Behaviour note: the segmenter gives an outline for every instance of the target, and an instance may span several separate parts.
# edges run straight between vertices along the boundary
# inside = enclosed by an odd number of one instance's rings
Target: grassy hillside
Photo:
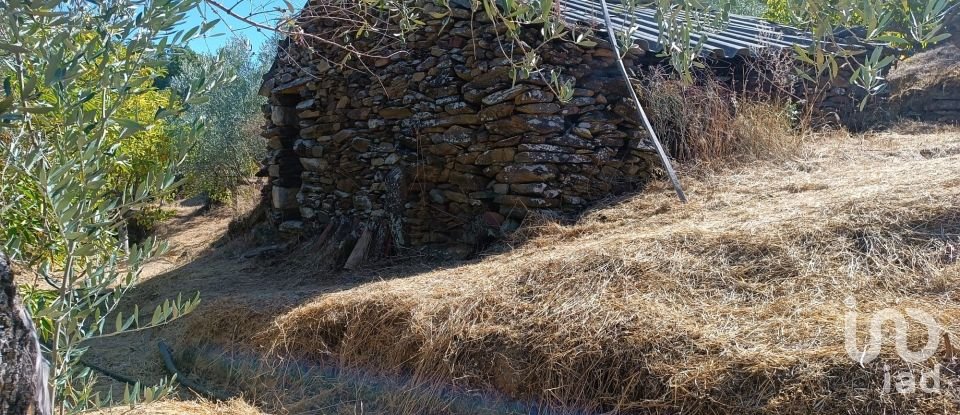
[[[850,358],[844,348],[844,318],[851,309],[859,312],[861,349],[871,313],[884,308],[917,308],[934,316],[956,345],[960,343],[960,134],[957,130],[916,130],[862,137],[823,137],[808,145],[798,157],[721,172],[685,172],[682,176],[692,203],[680,206],[669,188],[657,182],[645,193],[598,208],[571,225],[544,222],[528,225],[510,249],[469,263],[430,268],[411,264],[369,270],[362,276],[320,274],[296,260],[261,265],[238,278],[230,254],[213,254],[204,267],[222,261],[225,272],[188,273],[204,283],[206,303],[185,322],[160,334],[187,349],[197,346],[196,373],[207,380],[221,379],[267,410],[294,413],[530,413],[620,413],[749,414],[948,413],[960,410],[956,365],[944,340],[933,357],[919,364],[906,364],[887,340],[878,360],[862,365]],[[884,393],[884,375],[909,371],[916,376],[940,363],[941,386],[938,393]],[[912,350],[927,342],[922,325],[909,318]],[[214,286],[251,284],[261,281],[254,291]]]

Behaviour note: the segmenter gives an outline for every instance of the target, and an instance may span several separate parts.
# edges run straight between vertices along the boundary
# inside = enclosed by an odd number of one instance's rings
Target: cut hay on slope
[[[217,403],[202,400],[194,401],[164,400],[147,404],[136,405],[132,408],[120,406],[89,412],[89,414],[106,415],[125,415],[129,414],[144,415],[183,415],[187,414],[194,415],[267,415],[238,398],[227,402]]]
[[[664,184],[624,203],[591,212],[575,225],[542,224],[512,251],[463,266],[359,286],[346,291],[321,295],[265,324],[245,324],[232,307],[222,319],[214,312],[190,330],[207,333],[229,332],[232,340],[245,338],[247,348],[270,356],[366,371],[410,381],[412,385],[443,384],[466,390],[493,390],[538,408],[539,413],[829,414],[898,413],[942,414],[960,411],[955,361],[943,361],[947,349],[943,341],[935,356],[916,366],[899,359],[888,340],[878,360],[861,366],[845,352],[843,321],[849,311],[859,311],[861,349],[870,313],[886,308],[917,308],[935,316],[957,346],[960,341],[960,157],[960,133],[916,136],[885,136],[820,142],[791,162],[753,167],[705,178],[683,180],[693,203],[680,205]],[[940,390],[936,393],[884,391],[885,365],[893,375],[908,370],[917,375],[942,363]],[[386,401],[375,396],[365,403],[375,413],[470,413],[482,411],[417,407],[417,402]],[[919,323],[911,320],[911,349],[916,350],[927,340]]]

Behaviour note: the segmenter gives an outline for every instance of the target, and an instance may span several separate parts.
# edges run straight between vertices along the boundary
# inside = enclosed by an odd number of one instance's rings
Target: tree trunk
[[[0,253],[0,414],[21,415],[47,415],[51,413],[51,401],[47,393],[47,382],[48,374],[34,327],[32,322],[18,297],[8,259]]]

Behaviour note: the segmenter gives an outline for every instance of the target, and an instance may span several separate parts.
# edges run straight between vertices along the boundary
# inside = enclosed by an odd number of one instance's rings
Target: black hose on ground
[[[217,400],[224,401],[229,400],[231,396],[221,392],[210,389],[190,379],[178,370],[173,360],[172,354],[172,350],[164,341],[160,340],[158,346],[160,352],[166,369],[183,386],[201,395]]]

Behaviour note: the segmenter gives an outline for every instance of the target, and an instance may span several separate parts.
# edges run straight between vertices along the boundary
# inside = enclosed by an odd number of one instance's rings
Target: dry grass
[[[781,160],[795,155],[802,145],[804,136],[796,132],[792,125],[790,107],[785,100],[774,99],[772,95],[752,96],[737,93],[707,74],[694,85],[687,85],[672,74],[656,68],[645,75],[639,91],[646,110],[655,115],[651,120],[661,139],[674,157],[687,163],[695,162],[702,167],[722,167],[760,160]]]
[[[844,352],[843,319],[852,298],[861,316],[888,307],[929,311],[960,345],[960,169],[960,134],[954,130],[933,135],[830,138],[805,146],[791,161],[756,164],[725,173],[683,179],[693,203],[679,206],[670,189],[661,183],[629,201],[589,213],[577,225],[540,224],[522,246],[476,263],[363,285],[344,291],[319,295],[270,321],[259,306],[235,304],[210,310],[203,320],[194,321],[188,331],[204,334],[208,342],[231,345],[266,358],[268,373],[235,382],[257,392],[257,401],[289,413],[355,413],[358,408],[371,413],[501,413],[505,412],[574,413],[797,414],[906,413],[939,414],[960,411],[955,362],[944,362],[942,392],[905,395],[882,393],[884,366],[919,373],[922,367],[905,365],[887,343],[879,360],[861,367]],[[290,365],[310,368],[280,388],[276,379],[290,379]],[[911,342],[916,346],[926,339],[911,331]],[[943,349],[926,366],[938,363]]]
[[[888,78],[891,85],[894,100],[906,100],[911,94],[922,93],[933,88],[955,88],[960,80],[960,45],[947,43],[919,53],[897,64],[896,68],[892,70]]]
[[[137,406],[133,408],[125,407],[114,407],[101,410],[88,412],[89,414],[108,415],[181,415],[185,414],[198,415],[266,415],[255,407],[239,399],[235,399],[227,402],[216,403],[202,400],[194,401],[165,400]]]

